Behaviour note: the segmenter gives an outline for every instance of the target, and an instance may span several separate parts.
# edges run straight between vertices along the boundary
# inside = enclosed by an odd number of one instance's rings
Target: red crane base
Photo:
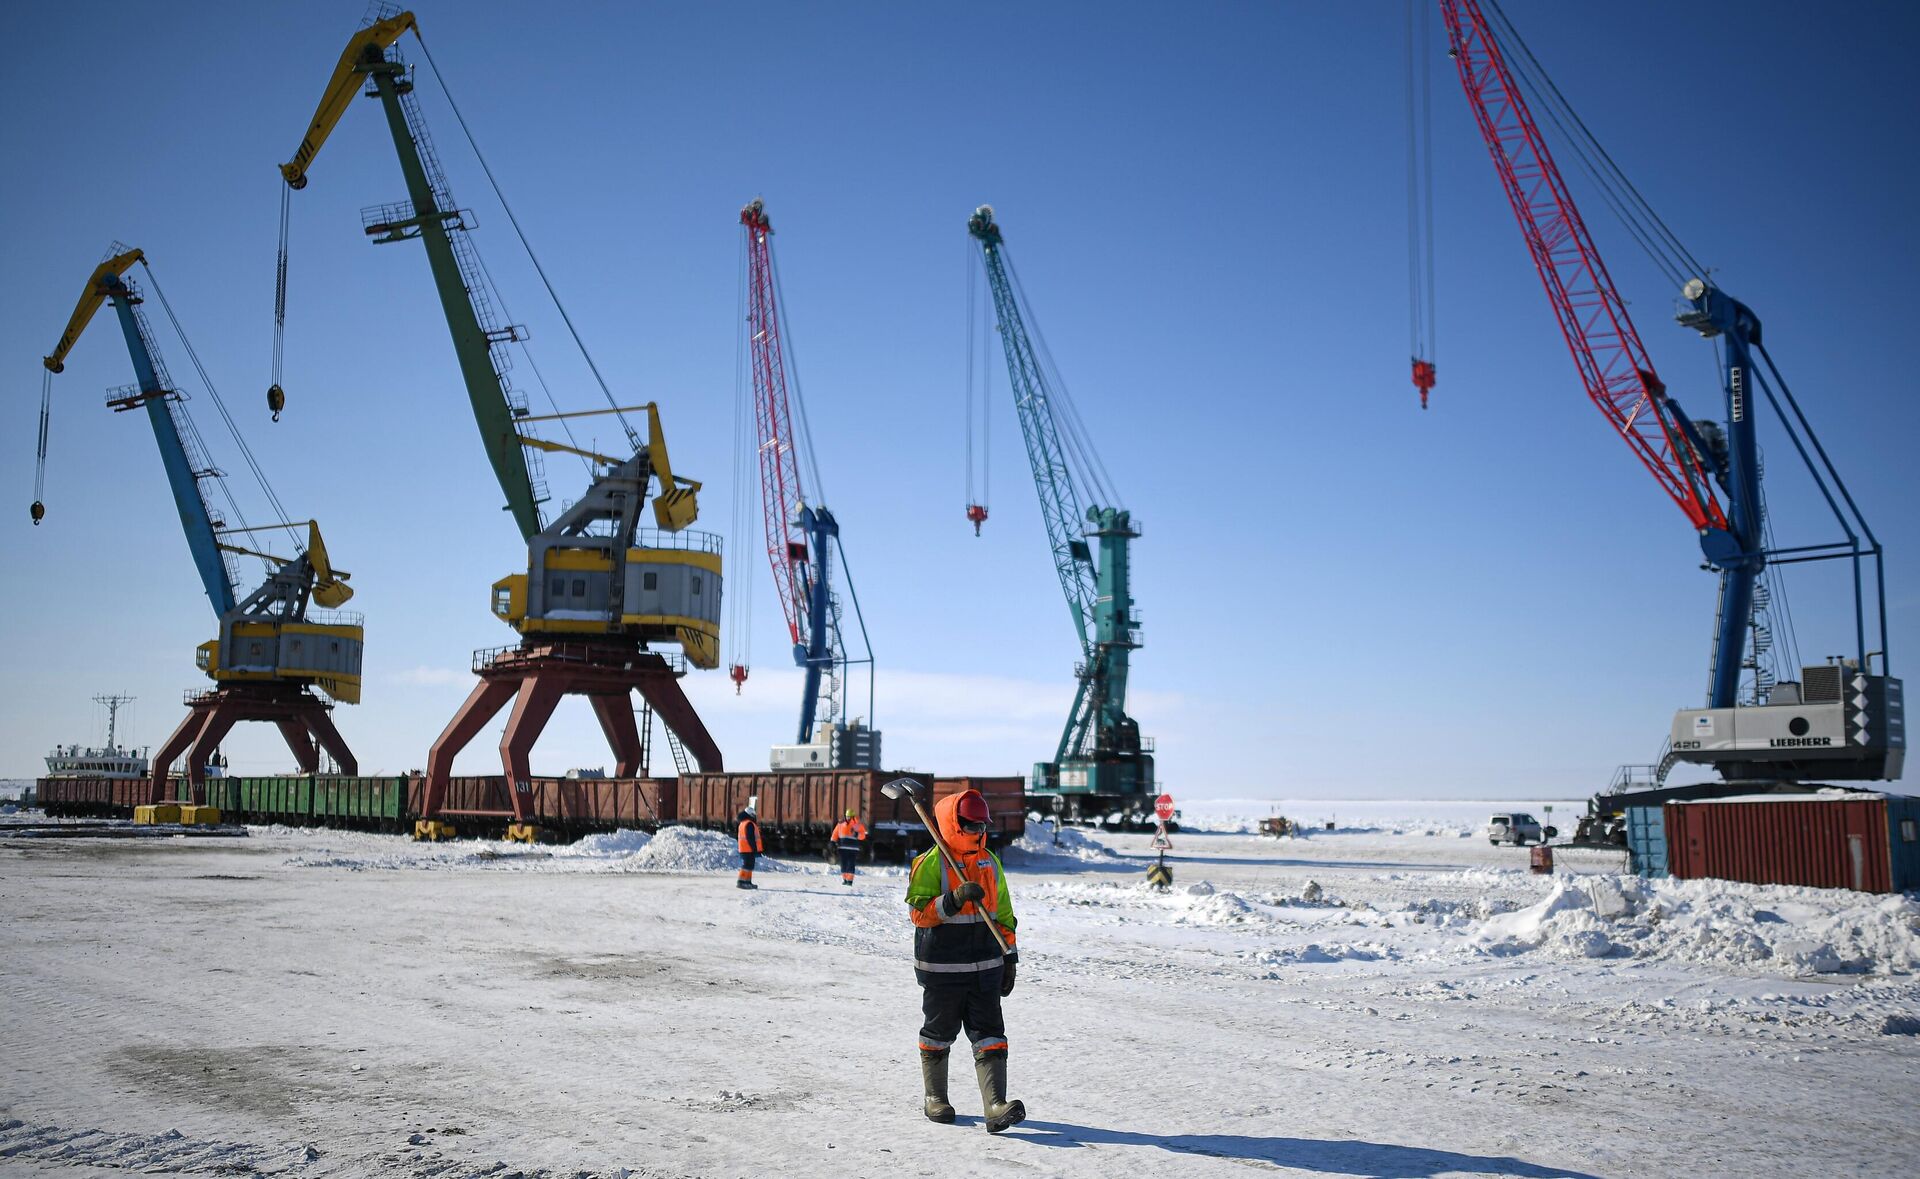
[[[188,698],[189,713],[152,760],[148,802],[168,802],[168,768],[185,753],[188,757],[187,796],[177,801],[206,804],[206,763],[235,724],[245,721],[270,721],[278,726],[304,775],[318,772],[316,743],[332,757],[345,775],[358,775],[358,762],[331,721],[331,706],[299,685],[279,683],[238,683],[218,687]]]
[[[514,702],[499,749],[505,774],[512,787],[513,821],[523,824],[530,822],[530,752],[563,696],[587,696],[617,761],[616,777],[633,777],[639,773],[642,747],[631,704],[631,692],[638,691],[690,753],[704,773],[723,769],[721,753],[679,685],[679,676],[662,656],[616,641],[531,644],[501,653],[477,670],[480,681],[429,751],[421,820],[432,820],[456,813],[442,810],[454,758],[510,700]]]

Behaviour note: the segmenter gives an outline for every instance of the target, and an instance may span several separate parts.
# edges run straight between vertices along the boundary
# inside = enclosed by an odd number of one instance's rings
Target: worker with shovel
[[[926,1118],[941,1123],[953,1123],[956,1114],[947,1094],[949,1050],[963,1026],[971,1043],[988,1132],[999,1133],[1025,1119],[1024,1103],[1006,1100],[1007,1046],[1000,1000],[1014,990],[1017,956],[1013,906],[1004,870],[986,842],[991,817],[984,797],[970,788],[937,803],[937,824],[927,816],[919,783],[903,778],[882,788],[892,797],[909,796],[934,839],[936,847],[914,860],[906,898],[915,930],[915,975],[922,988],[924,1023],[919,1034]]]

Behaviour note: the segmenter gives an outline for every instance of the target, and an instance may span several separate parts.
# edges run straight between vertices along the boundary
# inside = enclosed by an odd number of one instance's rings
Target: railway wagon
[[[144,778],[67,777],[38,778],[35,788],[40,807],[51,817],[131,817],[133,806],[146,804],[149,781]]]
[[[933,795],[936,801],[968,789],[977,790],[987,800],[992,824],[991,845],[998,847],[1017,839],[1024,833],[1026,812],[1024,792],[1026,780],[1019,776],[960,776],[935,778]]]
[[[859,770],[689,774],[681,778],[533,778],[529,784],[532,823],[563,837],[624,828],[652,831],[672,823],[732,832],[736,815],[750,797],[756,798],[763,838],[771,852],[824,852],[832,829],[849,808],[857,812],[870,828],[868,857],[900,861],[931,844],[910,802],[885,797],[879,786],[897,777],[910,777],[931,789],[935,800],[971,786],[986,795],[994,816],[993,845],[1002,846],[1024,833],[1024,813],[1018,803],[1020,778],[948,778]],[[220,809],[225,822],[410,832],[424,805],[425,778],[415,774],[402,776],[281,775],[213,778],[207,781],[206,802]],[[134,806],[145,802],[145,779],[47,778],[36,784],[49,815],[130,818]],[[498,775],[453,777],[438,817],[451,821],[462,836],[499,837],[513,818],[512,797],[506,779]]]
[[[569,778],[537,777],[529,780],[530,822],[543,829],[569,836],[625,828],[651,831],[674,820],[679,781],[672,778]],[[436,817],[452,823],[461,835],[500,836],[514,819],[513,800],[506,778],[498,775],[453,777]],[[407,810],[408,820],[424,816],[425,778],[417,776],[409,779]]]
[[[732,831],[738,814],[749,798],[757,798],[757,818],[769,851],[826,851],[829,834],[848,809],[854,810],[869,827],[867,859],[903,861],[932,844],[910,801],[888,798],[879,787],[895,778],[908,777],[931,789],[934,800],[972,786],[988,798],[995,822],[990,841],[996,848],[1020,837],[1025,828],[1021,778],[934,778],[928,774],[854,770],[814,770],[740,773],[687,774],[681,778],[679,820],[681,824]]]
[[[850,808],[869,826],[868,855],[896,859],[920,826],[910,803],[885,797],[879,786],[903,775],[930,786],[928,775],[890,773],[868,770],[812,770],[738,773],[693,773],[681,777],[678,821],[683,825],[733,831],[737,815],[750,798],[758,800],[756,816],[769,851],[824,851],[829,835]]]

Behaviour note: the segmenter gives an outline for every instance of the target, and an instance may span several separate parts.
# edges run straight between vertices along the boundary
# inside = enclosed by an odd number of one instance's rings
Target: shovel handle
[[[962,876],[957,866],[957,860],[940,836],[932,820],[916,795],[910,795],[914,808],[931,836],[938,854],[942,857],[945,865],[956,876]],[[983,913],[986,926],[1004,956],[1010,952],[1001,934],[992,915]]]

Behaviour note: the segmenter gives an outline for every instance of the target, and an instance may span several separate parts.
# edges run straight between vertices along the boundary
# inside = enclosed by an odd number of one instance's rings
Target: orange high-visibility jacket
[[[750,817],[742,817],[738,830],[738,850],[742,853],[759,853],[764,851],[759,827],[756,821]]]
[[[860,843],[868,837],[868,831],[864,824],[857,817],[840,822],[833,830],[830,837],[832,843],[842,850],[860,850]]]

